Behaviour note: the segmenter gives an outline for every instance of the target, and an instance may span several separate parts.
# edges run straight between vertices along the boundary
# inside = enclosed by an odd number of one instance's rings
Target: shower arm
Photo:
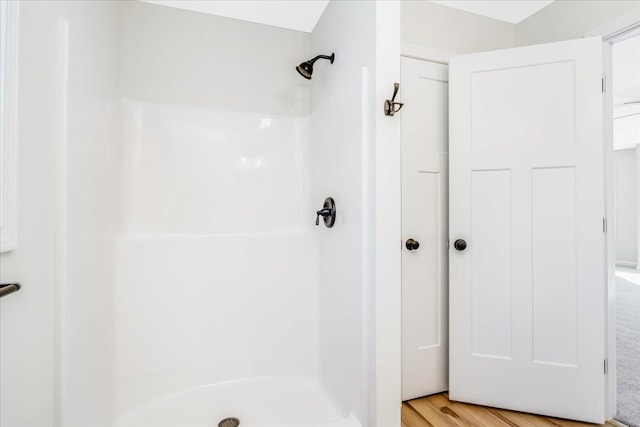
[[[309,63],[313,64],[319,59],[326,59],[333,63],[333,55],[329,56],[330,55],[318,55],[312,59],[308,61]]]

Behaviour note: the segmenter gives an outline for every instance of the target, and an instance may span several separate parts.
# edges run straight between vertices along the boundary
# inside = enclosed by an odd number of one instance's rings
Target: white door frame
[[[421,46],[404,43],[401,44],[401,57],[405,57],[448,65],[450,57],[456,55],[456,53],[448,52],[425,48]]]
[[[614,195],[614,174],[612,86],[612,66],[611,45],[632,36],[640,34],[640,9],[618,19],[586,33],[584,37],[601,36],[604,43],[603,55],[605,92],[604,118],[605,140],[605,175],[607,232],[607,268],[606,305],[607,327],[606,331],[607,363],[607,419],[612,419],[617,412],[616,391],[617,372],[616,357],[616,316],[615,303],[616,299],[615,286],[615,218]]]

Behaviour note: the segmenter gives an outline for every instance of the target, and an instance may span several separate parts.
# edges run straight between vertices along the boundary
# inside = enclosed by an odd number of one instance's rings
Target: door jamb
[[[616,300],[615,285],[615,246],[614,242],[615,230],[613,136],[612,62],[611,45],[614,43],[635,35],[640,35],[640,9],[621,17],[611,22],[586,33],[584,37],[601,36],[603,41],[604,104],[603,109],[604,127],[605,183],[606,209],[605,213],[606,223],[606,287],[605,308],[607,321],[606,330],[606,374],[605,387],[606,409],[605,419],[612,419],[616,414],[617,410],[616,391],[617,372],[616,355],[616,315],[615,304]]]
[[[401,44],[401,57],[405,57],[448,65],[450,57],[456,54],[448,52],[431,49],[416,45],[404,43]]]
[[[620,41],[637,34],[637,31],[640,31],[640,10],[636,10],[613,21],[597,28],[586,33],[584,37],[602,36],[603,41],[611,43],[613,42]]]

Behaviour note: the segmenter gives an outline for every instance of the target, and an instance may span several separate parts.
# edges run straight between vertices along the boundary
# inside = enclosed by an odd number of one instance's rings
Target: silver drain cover
[[[218,427],[237,427],[241,424],[240,423],[239,419],[232,417],[228,418],[226,418],[222,420],[218,423]]]

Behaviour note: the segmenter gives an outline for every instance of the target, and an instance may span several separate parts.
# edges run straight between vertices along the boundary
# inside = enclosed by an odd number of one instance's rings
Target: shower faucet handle
[[[317,216],[316,221],[316,226],[319,225],[319,219],[321,215],[324,218],[331,215],[331,209],[327,208],[324,208],[316,212]]]
[[[336,209],[334,199],[328,196],[324,201],[323,208],[316,212],[316,226],[320,225],[320,216],[323,216],[323,221],[326,227],[330,228],[334,226],[336,214]]]

